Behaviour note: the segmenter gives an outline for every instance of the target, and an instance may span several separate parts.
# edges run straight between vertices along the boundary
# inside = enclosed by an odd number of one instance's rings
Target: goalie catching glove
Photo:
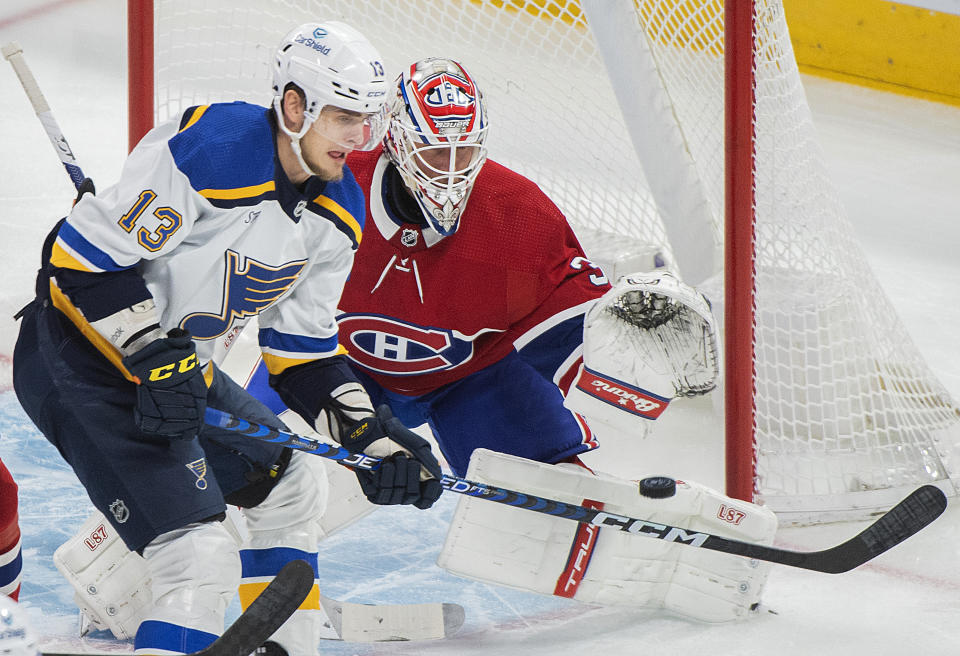
[[[154,340],[141,349],[123,359],[123,364],[131,374],[140,379],[137,388],[137,400],[134,412],[137,425],[143,432],[178,439],[191,439],[196,436],[202,424],[206,405],[207,386],[202,374],[194,344],[188,332],[173,328],[166,337]]]
[[[322,430],[324,422],[330,436],[352,453],[360,453],[384,459],[377,471],[356,470],[356,474],[364,494],[370,502],[380,505],[411,504],[420,509],[428,509],[438,499],[442,491],[441,482],[442,470],[427,441],[406,427],[393,416],[388,406],[382,405],[374,412],[369,398],[360,383],[345,383],[333,391],[329,402],[325,405],[316,422],[318,430]]]
[[[565,406],[591,420],[608,424],[621,431],[635,432],[638,427],[635,419],[656,420],[673,398],[704,395],[714,389],[719,373],[717,330],[709,304],[701,294],[665,270],[648,273],[636,273],[623,278],[591,307],[584,320],[583,364],[565,400]]]

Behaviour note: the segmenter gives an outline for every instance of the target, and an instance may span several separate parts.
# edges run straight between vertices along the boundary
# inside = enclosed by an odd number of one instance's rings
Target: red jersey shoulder
[[[484,245],[488,262],[510,260],[513,268],[531,271],[539,271],[545,261],[554,259],[567,240],[568,224],[562,212],[535,183],[518,173],[494,161],[488,160],[479,174],[461,221],[461,227],[453,239],[461,240],[464,247],[469,242],[475,246]]]

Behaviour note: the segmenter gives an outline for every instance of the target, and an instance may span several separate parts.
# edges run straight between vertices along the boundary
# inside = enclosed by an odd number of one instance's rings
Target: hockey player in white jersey
[[[35,301],[25,308],[14,356],[14,386],[25,411],[73,468],[91,498],[131,550],[143,554],[151,580],[152,599],[135,635],[137,652],[177,654],[201,650],[223,631],[224,612],[238,586],[245,606],[286,561],[299,557],[317,566],[315,521],[325,501],[325,485],[303,455],[203,425],[206,405],[279,427],[276,417],[217,368],[247,322],[259,316],[259,340],[273,386],[290,407],[351,450],[389,458],[377,474],[357,474],[366,496],[375,503],[430,507],[440,493],[441,471],[426,442],[393,419],[386,407],[371,413],[368,399],[345,362],[336,337],[335,308],[362,234],[364,196],[344,164],[347,153],[377,145],[382,135],[382,105],[387,86],[378,52],[360,33],[342,23],[305,23],[285,36],[275,58],[273,107],[267,108],[241,102],[194,107],[149,132],[129,156],[118,183],[99,195],[85,194],[45,242]],[[274,637],[273,653],[314,654],[324,616],[313,596]],[[223,522],[226,502],[244,508],[249,534],[241,548]]]

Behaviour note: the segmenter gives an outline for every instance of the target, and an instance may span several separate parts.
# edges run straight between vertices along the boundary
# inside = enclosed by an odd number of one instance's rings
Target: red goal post
[[[392,74],[413,60],[436,54],[460,59],[482,84],[491,110],[490,156],[535,180],[566,213],[589,255],[618,275],[654,262],[667,264],[707,294],[722,322],[725,347],[722,393],[726,419],[716,418],[716,439],[726,439],[727,493],[767,504],[788,522],[802,522],[863,517],[890,506],[919,484],[934,483],[954,495],[960,454],[960,411],[918,353],[866,263],[824,165],[779,0],[355,0],[128,0],[131,145],[152,125],[196,104],[241,99],[267,104],[271,50],[288,29],[307,20],[342,20],[359,29],[379,48]]]

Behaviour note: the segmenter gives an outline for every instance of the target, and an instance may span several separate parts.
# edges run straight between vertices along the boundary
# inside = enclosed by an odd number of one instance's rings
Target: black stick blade
[[[942,490],[932,485],[924,485],[913,492],[861,533],[842,544],[827,550],[810,554],[810,562],[806,566],[826,573],[841,573],[854,569],[904,541],[928,525],[943,513],[947,506],[947,499]],[[812,563],[817,567],[809,567]]]
[[[248,656],[264,643],[299,607],[314,585],[314,575],[312,567],[303,560],[295,560],[286,564],[271,582],[230,627],[212,644],[204,650],[197,652],[196,656]]]

